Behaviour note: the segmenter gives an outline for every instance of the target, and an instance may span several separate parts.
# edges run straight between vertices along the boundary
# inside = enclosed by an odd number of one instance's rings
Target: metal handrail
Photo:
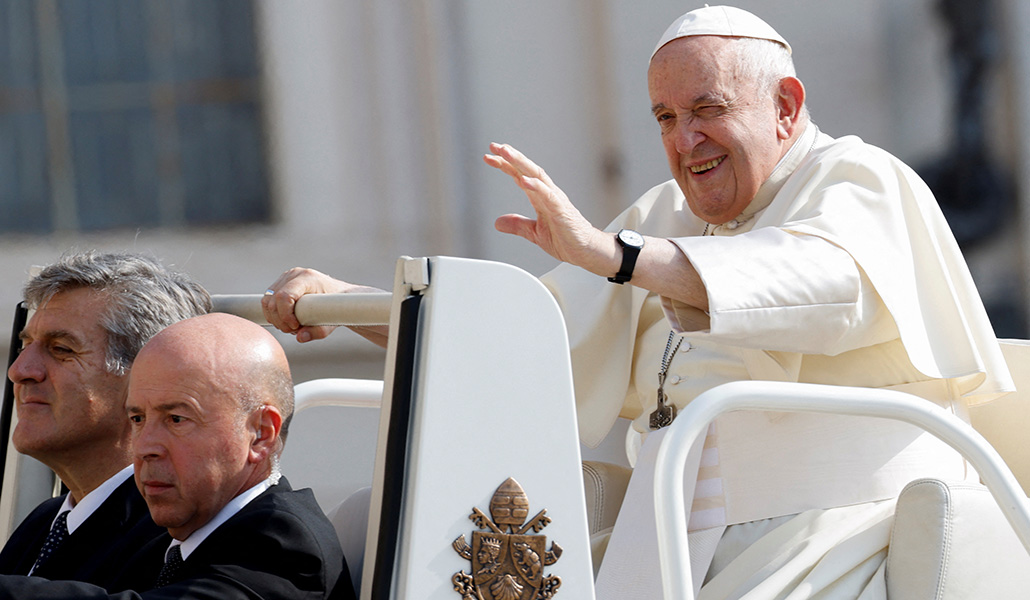
[[[300,323],[307,326],[325,325],[374,326],[388,325],[393,296],[388,291],[378,293],[350,293],[312,294],[303,296],[296,302],[295,313]],[[230,295],[212,295],[213,310],[237,315],[262,325],[269,325],[263,314],[260,294],[250,294]]]
[[[777,382],[740,381],[725,384],[704,392],[682,409],[661,442],[655,465],[655,504],[659,555],[664,596],[675,600],[693,600],[693,592],[687,536],[687,506],[683,490],[685,464],[689,450],[717,416],[727,412],[742,410],[819,413],[890,418],[917,426],[936,436],[959,452],[973,465],[1026,549],[1030,552],[1030,509],[1027,498],[1015,477],[992,446],[969,425],[935,404],[905,393],[889,390]]]

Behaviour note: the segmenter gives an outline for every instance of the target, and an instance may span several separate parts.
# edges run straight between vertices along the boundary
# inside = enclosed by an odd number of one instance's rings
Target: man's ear
[[[777,132],[780,138],[786,140],[793,136],[800,121],[804,107],[805,95],[805,89],[800,80],[795,77],[786,77],[780,80],[776,99],[777,105]]]
[[[259,463],[276,454],[281,446],[279,435],[280,435],[283,419],[279,409],[270,405],[264,405],[250,415],[249,423],[255,432],[255,436],[251,444],[249,456],[250,462]]]

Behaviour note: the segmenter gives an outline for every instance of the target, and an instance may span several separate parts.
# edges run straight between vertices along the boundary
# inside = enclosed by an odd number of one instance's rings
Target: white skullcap
[[[750,12],[730,6],[707,6],[688,12],[672,23],[661,37],[652,54],[651,59],[666,44],[676,39],[684,37],[709,35],[733,37],[744,37],[769,40],[783,45],[790,54],[791,46],[771,26]]]

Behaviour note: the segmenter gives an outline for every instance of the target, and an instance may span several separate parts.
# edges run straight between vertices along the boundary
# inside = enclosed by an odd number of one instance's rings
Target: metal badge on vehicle
[[[547,600],[554,596],[561,584],[560,577],[543,574],[543,567],[555,564],[563,551],[558,544],[552,542],[550,551],[546,551],[546,535],[526,535],[530,529],[537,533],[551,522],[544,509],[531,519],[526,521],[529,511],[529,501],[522,487],[510,477],[495,490],[490,506],[492,519],[475,507],[469,517],[482,531],[474,531],[472,545],[467,543],[463,533],[451,544],[459,555],[472,561],[472,573],[458,572],[452,578],[455,590],[462,595],[462,600]]]

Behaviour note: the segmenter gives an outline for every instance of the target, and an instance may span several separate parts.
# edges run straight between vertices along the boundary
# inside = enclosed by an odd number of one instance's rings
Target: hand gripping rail
[[[379,293],[354,293],[312,294],[303,296],[296,302],[295,313],[300,323],[307,326],[322,325],[377,326],[389,324],[392,294],[387,292]],[[213,295],[213,311],[230,313],[245,318],[261,325],[269,325],[264,316],[261,304],[262,294],[246,294],[242,295]]]
[[[975,468],[1025,547],[1030,553],[1030,509],[1027,498],[1013,475],[993,447],[973,428],[934,404],[898,391],[796,383],[740,381],[721,385],[700,395],[683,409],[662,441],[655,463],[655,503],[658,543],[664,594],[666,599],[693,600],[693,593],[687,537],[687,517],[683,486],[685,460],[692,445],[708,428],[710,423],[722,413],[740,410],[807,412],[879,417],[899,420],[923,428],[960,452]]]

